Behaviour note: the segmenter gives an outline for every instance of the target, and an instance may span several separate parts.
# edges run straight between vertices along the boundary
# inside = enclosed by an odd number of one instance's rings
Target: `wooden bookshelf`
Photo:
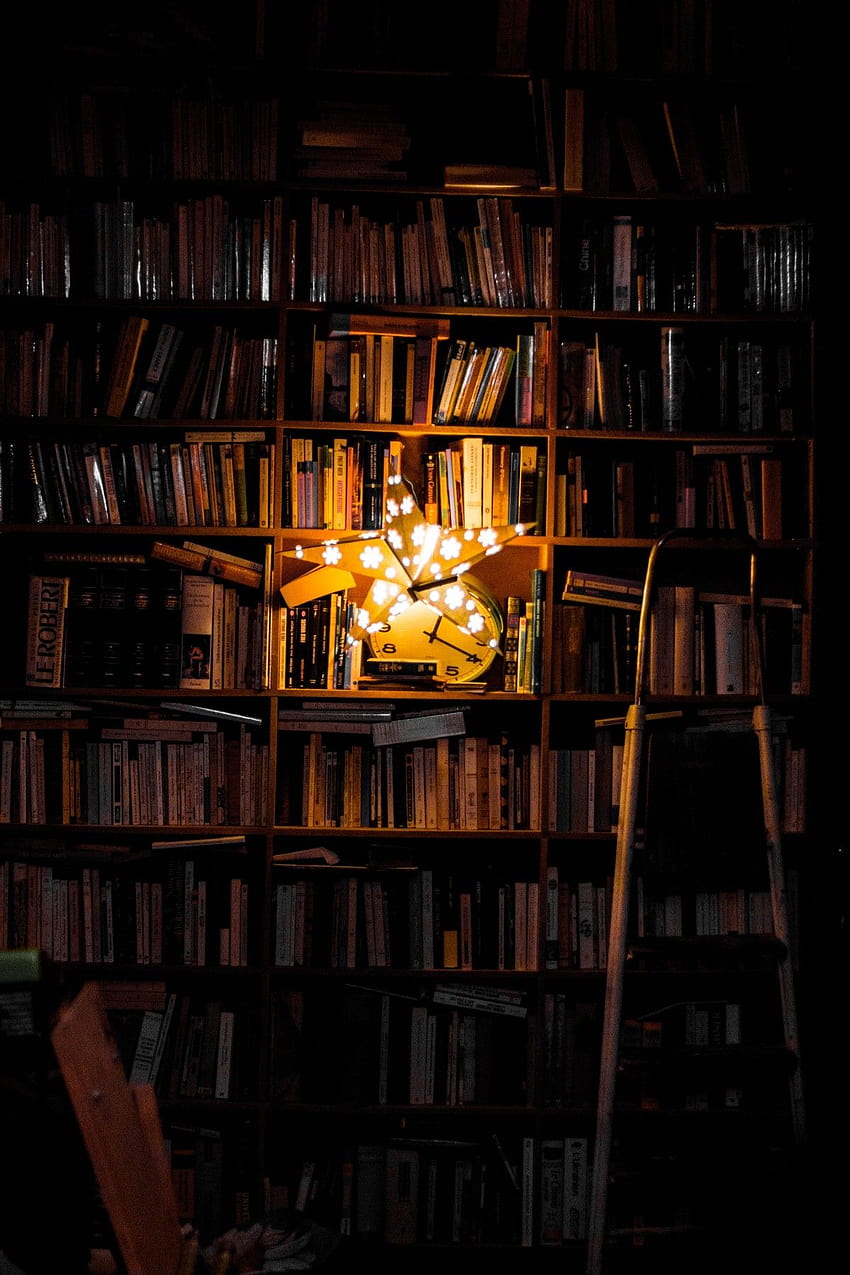
[[[154,1082],[182,1216],[208,1241],[231,1226],[286,1206],[380,1260],[460,1264],[484,1247],[505,1248],[517,1262],[585,1265],[625,717],[634,698],[640,599],[652,544],[676,531],[651,614],[649,777],[630,907],[623,1074],[606,1232],[604,1274],[723,1250],[729,1157],[753,1178],[775,1172],[769,1149],[798,1154],[784,1113],[787,1054],[763,1005],[776,995],[776,958],[750,753],[736,752],[760,693],[745,643],[749,557],[711,545],[737,536],[758,548],[760,632],[792,904],[794,979],[809,987],[813,741],[819,703],[815,414],[815,203],[801,120],[789,120],[788,76],[811,69],[778,16],[750,26],[733,6],[676,0],[637,25],[629,4],[586,0],[555,16],[543,2],[433,6],[420,42],[382,2],[308,4],[290,24],[260,1],[225,23],[173,5],[147,34],[122,17],[113,32],[56,27],[32,85],[16,96],[3,199],[0,547],[13,620],[0,705],[1,946],[44,948],[74,983],[100,982],[129,1073],[145,1013],[171,1012]],[[369,670],[361,609],[382,607],[371,581],[389,559],[412,607],[402,619],[383,608],[382,660],[434,660],[416,681]],[[694,771],[737,793],[710,822],[719,853],[664,786],[684,790]],[[418,576],[419,513],[433,544],[435,611]],[[183,612],[189,589],[205,591],[202,627]],[[482,536],[480,550],[449,572],[450,555]],[[486,552],[490,526],[509,528],[497,553]],[[734,768],[713,752],[722,725]],[[466,624],[451,592],[468,582]],[[400,1189],[408,1173],[418,1184],[415,1208]],[[659,1163],[681,1167],[674,1192]],[[740,1020],[741,1042],[717,1034]]]

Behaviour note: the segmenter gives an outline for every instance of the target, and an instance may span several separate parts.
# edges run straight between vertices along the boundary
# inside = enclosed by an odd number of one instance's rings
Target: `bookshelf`
[[[758,545],[765,666],[793,909],[795,978],[808,985],[812,745],[819,703],[816,561],[814,202],[802,120],[792,116],[782,77],[809,64],[775,17],[751,25],[735,5],[660,4],[638,25],[628,4],[575,4],[578,26],[538,2],[473,5],[448,39],[449,6],[436,2],[421,46],[383,3],[308,5],[290,24],[260,0],[225,31],[180,4],[146,35],[121,18],[106,33],[55,30],[17,138],[10,138],[3,204],[0,551],[15,617],[0,706],[3,944],[43,947],[74,982],[99,981],[128,1067],[145,1065],[144,1016],[182,1216],[209,1237],[275,1207],[295,1208],[379,1262],[466,1262],[471,1249],[507,1248],[517,1261],[584,1264],[625,712],[634,695],[637,607],[652,542],[665,531],[750,538]],[[785,1107],[786,1057],[773,1004],[777,958],[754,808],[760,799],[746,724],[756,696],[746,647],[747,555],[692,554],[685,539],[665,568],[652,618],[649,762],[630,922],[622,1066],[605,1257],[611,1272],[718,1254],[733,1232],[713,1225],[735,1202],[718,1171],[729,1159],[765,1181],[764,1216],[797,1165]],[[385,611],[373,655],[427,664],[417,676],[370,677],[367,642],[345,643],[401,577],[414,606],[404,620]],[[448,561],[456,527],[471,571],[421,580],[414,553],[423,533]],[[712,812],[695,826],[684,791]],[[412,502],[387,518],[385,491]],[[486,529],[521,525],[493,547]]]

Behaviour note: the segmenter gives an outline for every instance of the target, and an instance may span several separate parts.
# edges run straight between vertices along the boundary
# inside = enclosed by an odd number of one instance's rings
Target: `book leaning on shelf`
[[[264,583],[264,565],[258,562],[185,539],[182,546],[162,541],[155,541],[150,550],[150,556],[159,560],[166,561],[187,571],[201,573],[254,588],[262,588]]]

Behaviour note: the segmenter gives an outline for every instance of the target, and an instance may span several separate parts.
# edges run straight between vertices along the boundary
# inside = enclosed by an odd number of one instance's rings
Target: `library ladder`
[[[635,677],[635,696],[625,718],[625,736],[608,951],[594,1150],[588,1220],[587,1275],[601,1275],[605,1237],[615,1089],[621,1036],[624,969],[627,955],[627,928],[646,717],[644,698],[650,613],[659,553],[674,538],[691,540],[693,547],[749,549],[749,628],[758,702],[753,709],[752,726],[757,738],[768,877],[774,935],[782,947],[778,963],[779,990],[785,1045],[794,1062],[788,1086],[793,1137],[798,1144],[805,1138],[805,1114],[799,1054],[799,1042],[782,849],[780,816],[773,756],[771,712],[764,699],[763,654],[758,622],[757,557],[756,542],[735,533],[715,533],[698,541],[691,534],[673,530],[657,538],[650,551],[641,599]]]

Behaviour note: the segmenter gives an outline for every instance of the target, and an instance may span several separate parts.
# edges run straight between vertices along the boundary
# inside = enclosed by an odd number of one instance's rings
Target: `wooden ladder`
[[[171,1180],[171,1168],[161,1129],[156,1096],[151,1085],[129,1085],[114,1036],[109,1025],[99,985],[89,981],[72,1001],[60,1009],[51,1033],[51,1041],[103,1199],[127,1275],[194,1275],[197,1263],[198,1236],[183,1234]]]
[[[749,630],[759,703],[754,707],[752,725],[757,737],[769,887],[774,935],[783,947],[778,962],[779,988],[785,1044],[794,1059],[788,1088],[794,1141],[801,1144],[805,1137],[805,1117],[794,984],[782,850],[781,824],[773,757],[771,711],[764,701],[762,642],[758,625],[757,552],[754,540],[732,533],[719,533],[697,540],[689,533],[670,531],[661,536],[651,547],[643,588],[638,633],[634,701],[627,710],[608,948],[595,1138],[588,1217],[588,1241],[586,1275],[601,1275],[605,1240],[615,1088],[621,1035],[624,969],[627,953],[627,929],[646,716],[644,699],[649,621],[659,554],[672,538],[689,539],[694,546],[750,549],[749,594]]]

